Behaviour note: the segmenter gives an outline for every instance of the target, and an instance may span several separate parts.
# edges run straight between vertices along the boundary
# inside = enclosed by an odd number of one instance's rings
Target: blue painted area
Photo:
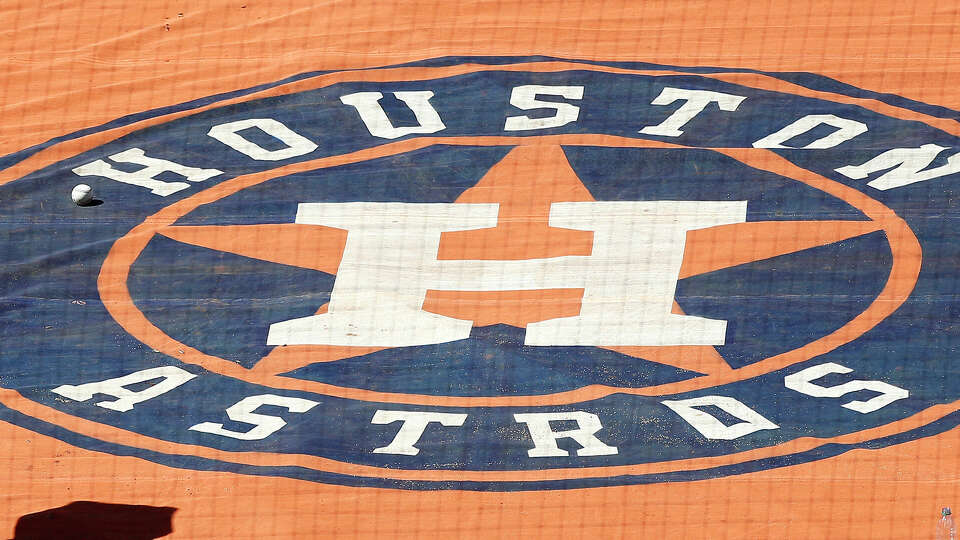
[[[843,220],[867,220],[861,212],[844,201],[797,181],[751,167],[717,152],[706,150],[677,150],[604,148],[567,146],[563,148],[571,165],[596,200],[671,200],[748,201],[746,221]]]
[[[687,75],[653,78],[577,71],[549,74],[495,72],[389,85],[347,83],[324,89],[223,107],[140,131],[2,187],[6,210],[0,217],[0,384],[57,410],[157,438],[225,450],[309,454],[353,463],[409,469],[528,470],[634,464],[720,455],[779,444],[800,437],[832,437],[897,421],[935,404],[954,402],[960,390],[953,364],[960,336],[958,211],[952,178],[881,192],[833,172],[837,166],[863,162],[884,149],[930,143],[957,147],[956,139],[919,123],[895,120],[856,107],[744,88],[696,76],[722,68],[696,68]],[[502,135],[505,117],[523,113],[509,106],[510,89],[520,84],[585,85],[578,123],[516,135],[603,133],[637,138],[640,126],[657,124],[677,107],[648,105],[665,85],[748,95],[736,114],[709,110],[689,123],[683,137],[662,139],[692,146],[742,147],[804,114],[834,114],[868,123],[870,131],[853,141],[825,151],[778,150],[789,161],[869,193],[905,218],[924,246],[925,257],[916,290],[900,309],[858,340],[786,369],[719,387],[658,398],[618,394],[569,406],[489,408],[426,407],[358,401],[260,386],[209,373],[150,349],[122,330],[101,304],[96,286],[99,267],[115,239],[167,205],[236,176],[385,143],[369,135],[353,109],[339,102],[339,95],[359,91],[384,91],[383,107],[397,125],[410,125],[413,116],[389,92],[430,88],[447,129],[435,136]],[[728,320],[727,343],[717,349],[733,367],[745,366],[828,334],[865,308],[883,286],[893,262],[883,232],[680,280],[676,299],[687,314]],[[128,285],[138,307],[164,332],[189,345],[249,368],[270,351],[264,340],[269,323],[312,314],[329,298],[334,276],[187,245],[157,236],[133,266]],[[697,376],[692,372],[590,347],[525,347],[522,329],[496,325],[475,329],[468,340],[435,346],[403,348],[292,370],[286,377],[388,392],[461,396],[540,395],[598,384],[623,387],[659,384]],[[710,150],[652,150],[565,147],[571,165],[597,200],[747,200],[749,221],[866,219],[853,207],[803,184],[746,166]],[[510,150],[507,146],[481,148],[440,145],[406,154],[275,179],[198,208],[177,225],[240,225],[293,222],[297,203],[367,201],[452,202]],[[876,448],[938,433],[957,425],[956,414],[908,433],[855,445],[826,444],[806,453],[693,472],[537,483],[407,482],[347,477],[288,467],[251,467],[112,445],[0,408],[3,419],[90,449],[140,457],[177,467],[293,477],[322,482],[414,489],[546,489],[689,480],[742,473],[830,457],[854,448]],[[99,207],[78,208],[66,196],[78,179],[69,169],[132,147],[144,147],[149,155],[224,171],[222,175],[167,198],[102,178],[86,178],[105,202]],[[162,397],[138,404],[130,414],[95,406],[107,395],[78,403],[50,392],[55,386],[103,380],[162,365],[177,365],[199,376]],[[258,163],[204,135],[211,125],[249,117],[274,117],[320,144],[316,152],[283,162]],[[514,413],[588,411],[603,421],[597,437],[619,450],[616,455],[583,457],[568,438],[559,443],[571,456],[532,460],[527,453],[534,441]],[[730,441],[707,439],[660,402],[708,395],[732,396],[779,426]],[[867,415],[840,406],[877,395],[867,390],[837,398],[813,398],[784,387],[783,376],[826,362],[842,363],[854,372],[824,376],[817,384],[832,386],[853,380],[879,380],[910,390],[910,396]],[[243,432],[251,425],[228,420],[224,410],[243,398],[262,393],[313,399],[318,404],[305,414],[265,405],[257,413],[280,416],[288,423],[280,432],[261,441],[244,441],[188,430],[199,422],[222,422],[227,429]],[[376,410],[464,412],[469,418],[459,427],[427,426],[416,457],[372,453],[391,442],[400,424],[372,425]],[[956,113],[890,96],[878,96],[804,73],[783,77],[808,87],[883,100],[946,118]],[[101,128],[215,102],[251,89],[120,119]],[[828,132],[821,129],[789,142],[799,147]],[[1,159],[4,167],[36,151],[37,147]],[[706,409],[729,425],[738,419],[714,407]],[[248,131],[265,148],[277,142]],[[568,420],[552,425],[556,430],[576,427]],[[434,66],[459,60],[437,59]]]
[[[505,325],[494,325],[474,329],[469,339],[436,345],[392,349],[331,363],[317,363],[289,372],[289,376],[349,387],[357,387],[386,392],[472,396],[525,395],[574,390],[592,384],[622,387],[636,387],[667,383],[694,377],[697,373],[655,363],[607,350],[590,347],[532,347],[523,345],[524,330]]]
[[[265,346],[268,328],[274,322],[312,315],[321,306],[328,302],[334,279],[331,275],[307,269],[275,264],[227,253],[179,243],[163,237],[155,238],[134,267],[129,282],[131,294],[137,306],[154,324],[179,341],[190,344],[208,354],[234,361],[247,368],[252,367],[274,347]]]
[[[677,300],[685,313],[728,321],[726,344],[716,349],[732,367],[737,368],[797,348],[831,333],[850,321],[869,306],[880,293],[888,276],[892,259],[883,233],[878,232],[841,242],[688,278],[678,283]]]

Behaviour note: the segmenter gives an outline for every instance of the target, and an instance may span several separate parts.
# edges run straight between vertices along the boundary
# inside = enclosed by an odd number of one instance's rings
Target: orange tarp
[[[856,86],[960,110],[960,4],[928,1],[613,1],[312,2],[244,0],[189,2],[34,2],[0,1],[0,155],[132,113],[273,81],[301,72],[378,66],[449,55],[545,55],[577,59],[638,61],[689,66],[716,66],[819,73]],[[88,451],[5,423],[0,424],[0,533],[11,538],[17,517],[79,500],[175,507],[172,538],[245,539],[354,537],[377,538],[883,538],[906,539],[931,537],[940,507],[960,502],[960,430],[875,451],[856,450],[823,461],[712,480],[561,491],[496,493],[408,491],[334,486],[295,480],[174,469],[143,460]]]

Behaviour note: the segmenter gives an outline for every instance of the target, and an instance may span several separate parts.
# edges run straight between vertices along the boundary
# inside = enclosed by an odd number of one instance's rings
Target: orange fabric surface
[[[814,72],[863,88],[960,110],[960,5],[927,1],[649,1],[457,1],[350,2],[278,1],[33,2],[8,0],[0,3],[0,155],[132,113],[281,79],[300,72],[378,66],[449,55],[545,55],[569,58]],[[813,463],[706,481],[543,492],[485,493],[454,491],[409,491],[333,486],[295,480],[174,469],[138,459],[88,451],[0,422],[0,535],[11,538],[19,516],[79,500],[176,507],[171,538],[567,538],[931,538],[939,508],[960,502],[960,430],[875,451],[858,450]]]

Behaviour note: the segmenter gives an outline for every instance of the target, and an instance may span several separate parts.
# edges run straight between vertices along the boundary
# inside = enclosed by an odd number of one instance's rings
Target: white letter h
[[[726,321],[671,313],[688,230],[746,221],[746,201],[598,201],[552,203],[548,225],[594,232],[592,255],[520,260],[437,260],[441,233],[496,227],[499,204],[431,203],[300,203],[296,222],[345,229],[349,232],[326,313],[271,324],[267,345],[325,345],[395,347],[442,343],[468,338],[474,321],[457,319],[422,310],[427,290],[490,291],[584,288],[580,315],[527,324],[525,344],[536,346],[617,346],[722,345],[725,340]]]

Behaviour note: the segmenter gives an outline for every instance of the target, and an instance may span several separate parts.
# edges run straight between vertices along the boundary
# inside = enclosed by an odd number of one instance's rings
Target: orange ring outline
[[[857,338],[895,311],[909,296],[919,274],[921,255],[919,242],[904,221],[884,205],[854,189],[801,168],[766,149],[713,149],[751,166],[797,180],[852,204],[879,225],[886,233],[893,257],[893,264],[885,287],[868,308],[839,329],[803,346],[722,375],[709,375],[683,381],[641,388],[626,388],[601,385],[591,385],[568,391],[539,395],[466,397],[378,392],[255,372],[230,361],[213,356],[175,340],[151,323],[136,306],[126,285],[130,268],[156,233],[201,205],[210,203],[249,187],[290,174],[362,161],[435,145],[504,145],[545,144],[611,146],[642,148],[685,148],[674,144],[605,135],[578,134],[522,137],[427,137],[391,143],[347,154],[317,159],[233,178],[166,207],[152,215],[115,242],[101,268],[97,284],[106,309],[129,334],[155,349],[183,362],[200,366],[209,371],[271,388],[305,391],[349,399],[420,405],[465,407],[532,406],[565,404],[600,398],[615,393],[649,396],[684,392],[739,381],[791,365],[830,351]]]
[[[447,68],[389,68],[377,71],[355,72],[340,72],[283,85],[248,95],[189,110],[164,115],[55,144],[0,172],[0,186],[49,165],[140,129],[229,104],[297,92],[336,83],[350,73],[352,80],[381,81],[386,82],[395,78],[429,78],[426,73],[448,72],[447,76],[459,74],[455,70],[464,66],[452,66]],[[713,78],[752,87],[856,105],[898,119],[919,121],[956,136],[960,136],[960,123],[893,106],[874,99],[853,98],[845,95],[811,90],[767,75],[748,73],[700,74],[679,72],[630,70],[570,62],[544,62],[494,66],[476,66],[470,71],[525,71],[548,72],[575,69],[653,76],[678,75]],[[24,414],[81,432],[85,431],[102,440],[134,446],[137,441],[148,442],[142,447],[165,453],[182,454],[256,465],[285,465],[277,462],[261,463],[266,459],[275,460],[277,455],[252,452],[226,452],[205,447],[163,441],[67,414],[25,398],[14,390],[0,389],[0,402]],[[668,471],[662,464],[685,464],[702,469],[798,452],[830,442],[849,444],[894,434],[925,425],[960,409],[960,399],[951,403],[933,406],[911,416],[885,425],[828,439],[800,438],[775,446],[709,458],[697,458],[641,465],[597,468],[591,470],[609,471],[613,474],[649,474]],[[344,474],[414,480],[494,480],[513,471],[409,471],[349,464],[312,456],[280,454],[288,464],[305,467],[304,460],[315,460],[336,466],[328,470]],[[539,471],[518,471],[524,481],[557,478],[552,472],[566,473],[559,478],[585,478],[584,469],[547,469]],[[714,149],[725,153],[737,150]]]
[[[54,144],[5,169],[0,172],[0,186],[18,179],[36,170],[81,153],[138,130],[209,110],[252,100],[285,95],[321,88],[343,82],[382,82],[426,80],[478,72],[497,71],[550,73],[575,70],[656,77],[665,76],[683,76],[714,79],[747,87],[858,106],[892,118],[921,122],[955,136],[960,136],[960,122],[951,119],[941,118],[888,104],[876,99],[858,98],[831,92],[813,90],[769,75],[747,72],[730,72],[702,74],[681,71],[635,70],[579,62],[559,61],[547,61],[497,65],[473,64],[468,63],[441,67],[401,67],[335,72],[284,84],[238,97],[226,99],[195,108],[161,115]]]

